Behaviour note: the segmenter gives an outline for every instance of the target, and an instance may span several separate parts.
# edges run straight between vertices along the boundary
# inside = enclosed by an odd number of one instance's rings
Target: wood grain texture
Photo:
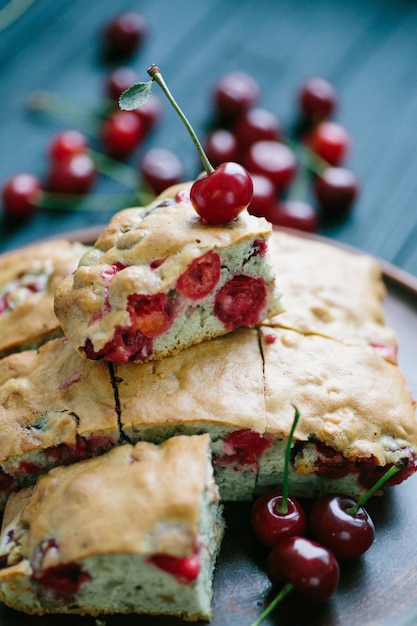
[[[47,167],[46,144],[57,129],[81,123],[79,119],[60,120],[44,115],[29,114],[25,107],[28,95],[38,90],[50,90],[90,112],[98,103],[109,67],[100,56],[100,34],[104,23],[118,11],[133,9],[142,11],[150,22],[150,34],[145,44],[130,62],[143,80],[147,79],[146,70],[151,63],[159,63],[168,82],[199,134],[203,135],[211,121],[210,99],[213,81],[225,71],[239,69],[256,76],[262,87],[262,105],[275,111],[288,129],[293,123],[295,94],[301,81],[309,75],[322,75],[333,81],[340,94],[341,106],[337,118],[352,134],[354,145],[348,164],[359,176],[362,186],[361,196],[351,217],[342,223],[322,226],[321,233],[367,251],[417,275],[417,152],[415,148],[415,122],[417,110],[417,37],[417,5],[410,0],[369,0],[365,7],[361,1],[325,0],[290,2],[286,0],[213,0],[209,2],[157,0],[142,0],[139,7],[134,0],[121,0],[116,6],[110,0],[58,3],[53,0],[40,0],[33,3],[23,16],[0,34],[1,119],[0,130],[0,183],[14,173],[26,170],[43,177]],[[0,220],[0,250],[5,251],[37,239],[104,222],[120,207],[114,197],[122,192],[119,184],[104,178],[96,189],[96,193],[111,194],[113,199],[103,198],[99,210],[87,212],[41,212],[28,224],[16,228]],[[166,105],[164,122],[144,147],[165,147],[176,152],[184,163],[188,178],[194,177],[199,170],[194,149],[175,113]]]

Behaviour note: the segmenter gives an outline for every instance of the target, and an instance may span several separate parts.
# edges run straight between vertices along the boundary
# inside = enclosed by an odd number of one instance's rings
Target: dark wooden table
[[[12,174],[26,169],[43,177],[47,166],[45,153],[47,142],[56,130],[76,124],[75,118],[61,120],[47,115],[29,113],[26,106],[28,95],[40,90],[48,90],[89,112],[97,107],[109,69],[100,56],[100,33],[104,22],[118,11],[133,8],[144,13],[150,23],[150,34],[145,44],[130,62],[143,81],[147,79],[146,69],[152,63],[159,63],[166,79],[199,133],[203,133],[211,119],[210,98],[213,81],[225,71],[240,69],[257,78],[263,90],[261,104],[277,113],[287,128],[294,122],[294,98],[300,82],[310,75],[321,75],[332,81],[340,93],[341,105],[337,118],[349,131],[353,139],[353,148],[347,164],[361,179],[362,193],[351,217],[339,224],[322,226],[321,233],[366,250],[417,275],[417,63],[417,4],[409,0],[369,0],[365,3],[359,1],[327,0],[288,2],[281,0],[210,0],[206,2],[191,0],[143,0],[140,4],[126,0],[115,3],[108,0],[60,2],[49,0],[16,0],[30,5],[20,18],[0,33],[1,120],[0,125],[0,184]],[[120,207],[116,198],[103,198],[102,210],[87,212],[41,212],[28,223],[15,227],[0,221],[0,251],[8,250],[42,237],[107,221],[112,212]],[[189,179],[198,172],[195,154],[183,127],[167,103],[164,121],[142,149],[157,146],[175,151],[183,161]],[[117,194],[127,192],[112,180],[103,179],[95,190],[97,194]]]
[[[337,224],[321,226],[320,234],[371,253],[417,278],[417,3],[407,0],[298,0],[205,0],[82,1],[26,0],[28,6],[19,19],[0,32],[0,184],[16,172],[29,171],[43,178],[47,167],[46,148],[53,132],[79,124],[81,119],[64,114],[63,118],[27,111],[28,96],[45,89],[89,115],[98,109],[109,70],[100,53],[100,33],[105,22],[117,12],[129,9],[141,10],[150,23],[149,38],[130,62],[142,80],[147,80],[146,68],[156,62],[199,134],[203,134],[211,122],[210,96],[213,83],[225,71],[242,70],[257,78],[262,88],[261,104],[277,113],[287,129],[295,121],[295,94],[301,82],[310,75],[321,75],[334,82],[342,102],[337,117],[353,137],[353,148],[347,164],[361,179],[362,192],[350,217]],[[377,544],[362,563],[346,567],[338,599],[319,611],[306,612],[301,605],[290,603],[268,620],[268,624],[335,626],[362,624],[369,626],[408,626],[417,623],[412,597],[416,598],[417,553],[414,539],[417,508],[414,478],[381,503],[371,504],[380,529]],[[268,598],[269,589],[258,550],[249,535],[246,505],[228,511],[229,533],[215,582],[215,626],[249,625]],[[28,223],[13,225],[0,218],[0,253],[45,237],[58,236],[106,223],[115,211],[122,208],[126,187],[104,176],[95,189],[94,211],[40,211]],[[396,285],[390,282],[389,321],[399,325],[405,366],[417,393],[414,359],[417,331],[416,291]],[[190,179],[199,171],[195,153],[182,125],[166,102],[163,122],[128,165],[134,169],[141,154],[150,147],[163,147],[178,153]],[[0,607],[0,626],[66,624],[94,624],[96,620],[52,617],[40,619],[25,617]],[[181,622],[137,617],[105,620],[107,624],[175,624]],[[369,594],[380,607],[375,611]]]

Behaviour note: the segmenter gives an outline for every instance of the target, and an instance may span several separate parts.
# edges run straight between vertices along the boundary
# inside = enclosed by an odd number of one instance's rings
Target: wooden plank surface
[[[225,71],[239,69],[254,75],[263,87],[261,104],[277,113],[287,128],[293,123],[295,112],[295,94],[301,81],[309,75],[322,75],[333,81],[340,93],[341,106],[337,119],[346,126],[353,138],[353,151],[347,163],[361,179],[362,193],[352,215],[341,224],[322,226],[321,233],[370,252],[417,275],[417,153],[416,147],[417,89],[417,5],[407,0],[369,0],[365,5],[358,0],[347,3],[342,0],[301,0],[295,3],[282,0],[212,0],[208,2],[157,0],[144,0],[140,3],[124,0],[116,5],[108,0],[85,2],[58,3],[53,0],[36,0],[18,20],[0,33],[1,118],[0,127],[0,183],[15,172],[27,170],[43,176],[47,166],[45,152],[48,141],[55,131],[74,123],[41,115],[29,114],[25,106],[29,94],[39,90],[49,90],[90,111],[98,104],[109,68],[100,57],[100,34],[104,23],[118,11],[133,9],[142,11],[150,23],[150,34],[145,44],[130,62],[143,79],[147,79],[146,70],[153,61],[160,65],[166,78],[199,134],[203,135],[211,120],[211,91],[214,80]],[[5,251],[47,235],[56,234],[106,221],[120,206],[103,199],[103,210],[92,212],[40,212],[30,223],[16,227],[0,220],[0,250]],[[198,173],[197,160],[189,140],[174,112],[167,105],[163,122],[143,149],[154,146],[165,147],[176,152],[184,162],[189,179]],[[110,180],[102,180],[96,193],[119,193],[121,189]]]

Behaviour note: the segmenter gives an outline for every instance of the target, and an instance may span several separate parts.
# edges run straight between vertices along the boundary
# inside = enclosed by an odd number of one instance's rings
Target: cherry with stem
[[[299,410],[295,407],[295,414],[286,447],[282,492],[273,492],[262,495],[254,502],[251,513],[251,524],[256,537],[264,545],[270,548],[287,537],[295,535],[303,535],[306,528],[306,517],[303,509],[296,499],[289,497],[289,478],[291,451],[294,433],[300,417]]]
[[[339,560],[345,560],[357,558],[366,552],[374,542],[375,536],[375,526],[367,511],[363,508],[366,503],[377,490],[401,469],[394,465],[357,501],[352,498],[343,495],[335,494],[322,497],[315,502],[310,512],[308,524],[310,534],[312,538],[331,550]]]
[[[212,166],[194,130],[167,86],[158,66],[152,65],[148,70],[151,80],[145,83],[137,83],[121,94],[118,105],[124,110],[132,110],[138,108],[150,98],[153,81],[158,84],[179,116],[186,128],[196,148],[206,174],[197,179],[193,184],[190,191],[190,201],[203,222],[213,225],[221,225],[235,219],[250,203],[253,193],[253,184],[250,175],[242,165],[233,161],[222,163],[216,168]]]

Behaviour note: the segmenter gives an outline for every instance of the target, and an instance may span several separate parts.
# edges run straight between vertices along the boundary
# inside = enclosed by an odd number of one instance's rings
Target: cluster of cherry
[[[327,80],[321,77],[308,78],[300,85],[296,99],[298,108],[297,129],[292,140],[288,137],[278,116],[272,111],[259,106],[261,87],[254,78],[242,72],[232,72],[221,77],[214,87],[213,102],[216,120],[214,129],[206,136],[205,149],[209,158],[214,165],[227,160],[237,161],[246,167],[253,179],[254,192],[249,211],[256,215],[265,217],[274,224],[312,232],[317,230],[320,219],[345,217],[350,210],[359,193],[359,183],[355,174],[343,165],[351,146],[350,135],[343,126],[332,119],[339,105],[339,97],[333,85]]]
[[[155,94],[146,105],[135,111],[121,111],[118,106],[118,97],[138,78],[133,69],[122,63],[140,47],[148,33],[148,24],[143,14],[131,12],[118,15],[104,26],[102,36],[104,51],[103,58],[117,65],[107,74],[104,89],[106,101],[104,116],[99,120],[98,141],[101,152],[95,152],[92,148],[89,135],[80,130],[71,128],[63,130],[54,135],[48,144],[48,169],[44,181],[31,172],[22,172],[12,175],[2,186],[2,201],[3,215],[12,220],[23,220],[31,217],[39,207],[58,208],[76,207],[76,201],[94,189],[100,170],[104,168],[106,174],[111,175],[112,161],[121,162],[129,158],[144,141],[163,114],[161,99]],[[30,108],[57,113],[63,118],[66,114],[66,103],[52,94],[40,93],[30,99]],[[142,161],[140,174],[152,190],[158,186],[165,188],[165,180],[159,180],[157,173],[161,158],[151,153]],[[168,152],[164,160],[169,163],[172,171],[174,163],[177,169],[174,183],[183,172],[181,162]],[[135,171],[132,186],[136,184],[139,177]],[[103,161],[102,155],[110,158]]]
[[[256,80],[242,72],[231,72],[220,77],[213,89],[213,104],[216,126],[205,136],[204,147],[209,162],[216,167],[224,163],[239,163],[250,173],[253,184],[253,194],[249,209],[252,214],[265,217],[274,224],[292,227],[311,232],[317,230],[320,217],[346,215],[360,191],[358,181],[354,173],[341,165],[349,150],[350,138],[345,129],[331,119],[337,108],[339,95],[326,79],[315,77],[305,81],[299,91],[300,126],[303,130],[300,140],[291,142],[285,136],[282,125],[276,114],[258,105],[262,90]],[[75,129],[63,130],[55,135],[48,146],[49,166],[45,183],[33,174],[25,172],[13,175],[5,183],[2,190],[3,215],[14,220],[29,218],[38,207],[60,208],[77,207],[76,201],[94,189],[100,169],[111,175],[110,163],[100,158],[103,154],[116,162],[122,162],[132,156],[162,117],[163,106],[158,94],[152,94],[146,103],[132,110],[120,110],[118,103],[120,96],[138,80],[135,69],[122,63],[137,50],[148,35],[148,23],[141,13],[130,12],[118,15],[104,26],[102,34],[105,57],[118,65],[108,74],[104,88],[109,107],[100,123],[99,136],[101,154],[93,151],[87,134]],[[154,148],[144,153],[132,178],[134,188],[141,182],[153,196],[170,186],[184,180],[185,172],[180,159],[169,150]],[[317,205],[313,207],[305,198],[306,190],[300,190],[300,180],[306,181],[305,171],[311,174],[309,180]],[[43,102],[46,110],[51,103]]]
[[[301,504],[293,497],[289,497],[289,472],[291,448],[293,435],[300,416],[297,408],[287,446],[285,464],[283,492],[271,492],[259,497],[253,504],[251,514],[251,524],[255,535],[259,542],[270,550],[267,559],[266,570],[271,581],[280,591],[273,601],[251,626],[258,626],[293,589],[310,601],[317,603],[325,602],[337,589],[340,575],[339,561],[358,558],[370,548],[375,538],[375,527],[371,518],[363,506],[372,495],[395,476],[401,469],[392,465],[383,476],[357,501],[344,495],[334,494],[321,497],[315,501],[307,515]]]

